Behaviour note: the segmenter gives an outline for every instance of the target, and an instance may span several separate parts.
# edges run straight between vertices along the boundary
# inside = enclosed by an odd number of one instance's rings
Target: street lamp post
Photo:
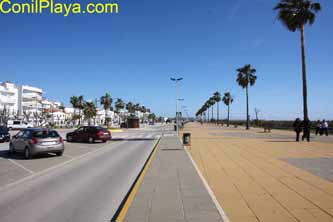
[[[179,129],[178,114],[178,103],[180,99],[179,98],[179,82],[184,79],[181,77],[179,78],[170,78],[171,80],[172,81],[176,83],[176,125],[177,137],[179,134]]]

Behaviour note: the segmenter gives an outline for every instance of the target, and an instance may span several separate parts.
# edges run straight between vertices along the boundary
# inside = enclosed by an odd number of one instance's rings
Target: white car
[[[31,128],[34,126],[30,123],[28,123],[22,120],[8,120],[7,124],[7,128],[11,130],[14,129],[22,129]]]

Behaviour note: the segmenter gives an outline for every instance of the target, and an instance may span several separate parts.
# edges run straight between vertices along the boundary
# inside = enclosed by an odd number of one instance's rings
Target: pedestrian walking
[[[326,120],[325,119],[322,121],[322,125],[323,135],[324,133],[327,137],[328,135],[328,124]]]
[[[299,142],[300,133],[302,132],[302,123],[300,119],[298,118],[297,117],[293,124],[294,131],[296,132],[296,142]]]
[[[307,139],[308,142],[310,142],[310,136],[311,124],[310,120],[306,120],[308,119],[302,121],[304,122],[302,122],[303,132],[302,141],[304,141],[304,139]]]
[[[321,128],[322,124],[320,120],[319,119],[316,123],[316,128],[315,135],[317,135],[321,132]]]

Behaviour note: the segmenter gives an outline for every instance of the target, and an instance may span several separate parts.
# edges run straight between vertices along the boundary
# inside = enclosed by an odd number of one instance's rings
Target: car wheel
[[[27,147],[26,147],[24,151],[24,155],[25,159],[31,159],[32,157],[30,149]]]
[[[72,142],[73,140],[72,136],[67,136],[67,142]]]
[[[106,140],[101,141],[104,143],[106,143]]]
[[[94,139],[91,137],[89,137],[88,140],[89,143],[94,143]]]
[[[63,151],[59,152],[57,152],[56,155],[58,156],[62,156],[63,155]]]

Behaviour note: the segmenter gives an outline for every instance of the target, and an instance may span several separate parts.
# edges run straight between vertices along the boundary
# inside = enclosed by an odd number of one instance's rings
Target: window
[[[53,130],[49,131],[45,130],[43,131],[35,131],[33,134],[34,137],[39,138],[55,138],[59,137],[59,134],[55,131]]]

